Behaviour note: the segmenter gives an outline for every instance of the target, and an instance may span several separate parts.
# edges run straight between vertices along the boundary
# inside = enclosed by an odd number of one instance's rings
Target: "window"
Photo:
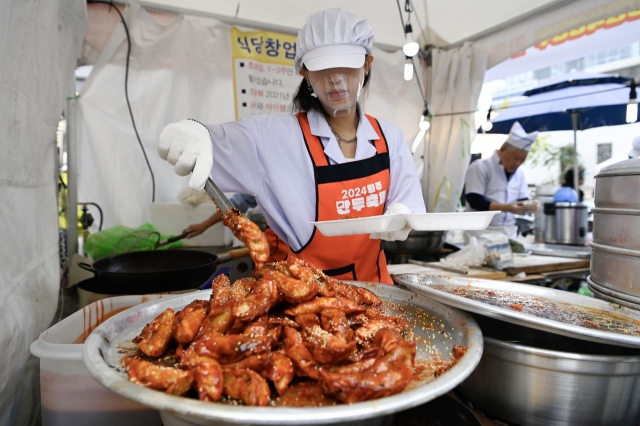
[[[612,143],[602,143],[597,145],[597,164],[601,163],[611,158],[612,156]]]

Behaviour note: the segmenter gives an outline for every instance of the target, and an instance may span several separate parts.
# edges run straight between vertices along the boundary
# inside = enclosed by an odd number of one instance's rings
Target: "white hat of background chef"
[[[537,137],[538,133],[537,131],[530,133],[526,133],[522,126],[521,126],[519,122],[515,122],[512,127],[505,143],[528,152],[532,147]]]
[[[633,148],[628,154],[629,157],[633,158],[640,157],[640,137],[636,137],[632,143],[632,148]]]
[[[296,73],[305,65],[308,70],[313,71],[339,67],[354,68],[360,68],[364,65],[365,55],[372,52],[374,35],[372,25],[367,19],[348,12],[340,8],[332,8],[312,14],[307,19],[306,23],[298,34],[295,62]]]

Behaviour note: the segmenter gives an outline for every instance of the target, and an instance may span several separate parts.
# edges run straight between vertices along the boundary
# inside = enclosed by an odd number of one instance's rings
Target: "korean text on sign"
[[[337,214],[344,215],[351,213],[352,211],[359,212],[367,208],[374,208],[385,204],[386,198],[386,190],[382,190],[382,185],[380,181],[363,186],[341,190],[341,200],[336,201]]]

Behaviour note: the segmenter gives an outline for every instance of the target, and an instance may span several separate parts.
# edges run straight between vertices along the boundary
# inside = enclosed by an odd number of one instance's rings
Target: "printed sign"
[[[378,181],[377,182],[359,187],[350,188],[341,190],[342,200],[336,202],[336,210],[339,215],[345,215],[351,213],[351,211],[359,212],[366,208],[374,208],[385,204],[386,196],[386,190],[383,190],[382,182]]]
[[[301,81],[302,77],[295,72],[294,61],[296,50],[296,36],[267,31],[260,31],[244,32],[232,27],[231,33],[234,79],[236,121],[257,114],[279,114],[289,112],[294,94]]]

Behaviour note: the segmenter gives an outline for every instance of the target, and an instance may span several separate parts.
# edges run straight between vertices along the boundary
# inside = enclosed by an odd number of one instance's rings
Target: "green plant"
[[[527,157],[527,162],[534,167],[543,165],[551,169],[559,167],[558,181],[562,183],[564,179],[564,173],[569,169],[573,167],[574,157],[573,159],[574,149],[573,145],[568,145],[560,147],[554,146],[550,144],[548,135],[540,135],[537,139]],[[580,156],[578,153],[578,162],[581,166]]]

